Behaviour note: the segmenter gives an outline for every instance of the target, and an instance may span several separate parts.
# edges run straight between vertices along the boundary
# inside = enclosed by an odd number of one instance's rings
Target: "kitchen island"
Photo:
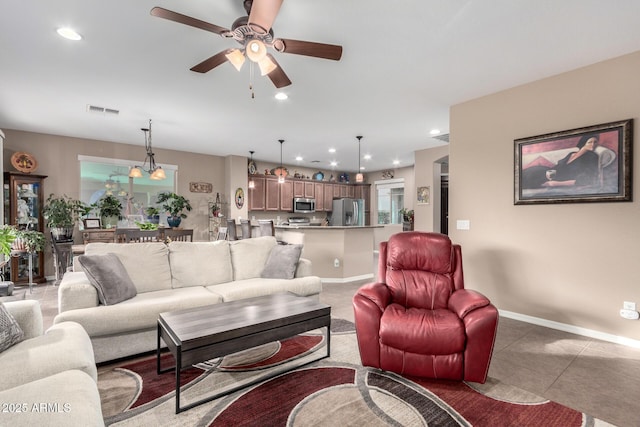
[[[373,262],[374,240],[374,229],[383,226],[321,226],[299,225],[280,225],[276,227],[276,239],[290,243],[302,243],[303,247],[302,257],[309,259],[312,263],[313,274],[320,277],[324,283],[346,283],[374,278],[374,273],[377,269]]]

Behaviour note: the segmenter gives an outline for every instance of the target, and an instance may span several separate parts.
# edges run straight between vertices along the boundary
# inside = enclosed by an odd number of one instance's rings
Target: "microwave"
[[[311,198],[293,198],[293,213],[315,213],[315,199]]]

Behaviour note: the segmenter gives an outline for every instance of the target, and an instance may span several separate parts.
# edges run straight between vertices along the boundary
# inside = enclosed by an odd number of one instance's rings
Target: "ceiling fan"
[[[266,49],[271,46],[276,52],[295,54],[339,61],[342,54],[342,47],[338,45],[311,42],[298,40],[275,38],[271,27],[278,13],[283,0],[244,0],[243,4],[248,16],[241,17],[235,20],[230,30],[204,21],[159,7],[154,7],[151,11],[151,15],[212,32],[226,38],[232,38],[240,44],[242,48],[231,48],[223,50],[191,68],[191,71],[205,73],[228,61],[239,71],[245,61],[245,56],[251,61],[257,63],[261,71],[261,75],[267,75],[277,88],[285,87],[292,83],[273,56]]]

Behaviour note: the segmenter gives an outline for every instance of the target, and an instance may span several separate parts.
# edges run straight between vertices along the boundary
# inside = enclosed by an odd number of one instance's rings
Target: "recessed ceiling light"
[[[365,168],[366,167],[362,166],[361,165],[360,170],[365,170]]]
[[[335,161],[333,161],[329,164],[332,166],[337,166],[337,162]]]
[[[396,165],[400,164],[400,161],[399,160],[395,160],[394,159],[393,164]]]
[[[369,160],[371,159],[371,155],[369,154],[365,154],[364,157],[365,160]]]
[[[298,156],[294,159],[297,161],[302,161],[303,159],[303,157],[302,156]]]
[[[286,93],[282,92],[278,92],[277,94],[276,92],[275,98],[279,100],[284,100],[288,99],[288,95]]]
[[[430,132],[431,135],[436,135],[440,134],[440,130],[438,129],[432,129]]]
[[[82,39],[82,36],[74,30],[68,27],[62,27],[57,29],[57,33],[61,36],[69,40],[77,41]]]
[[[336,151],[336,149],[334,148],[329,148],[329,153],[335,153]]]

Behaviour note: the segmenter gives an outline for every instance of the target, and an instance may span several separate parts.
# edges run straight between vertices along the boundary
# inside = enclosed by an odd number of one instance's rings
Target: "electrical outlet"
[[[334,261],[334,266],[335,268],[339,268],[340,266],[340,260],[337,258],[335,258]]]
[[[626,310],[636,311],[636,303],[634,302],[624,301],[623,304],[623,309]]]

